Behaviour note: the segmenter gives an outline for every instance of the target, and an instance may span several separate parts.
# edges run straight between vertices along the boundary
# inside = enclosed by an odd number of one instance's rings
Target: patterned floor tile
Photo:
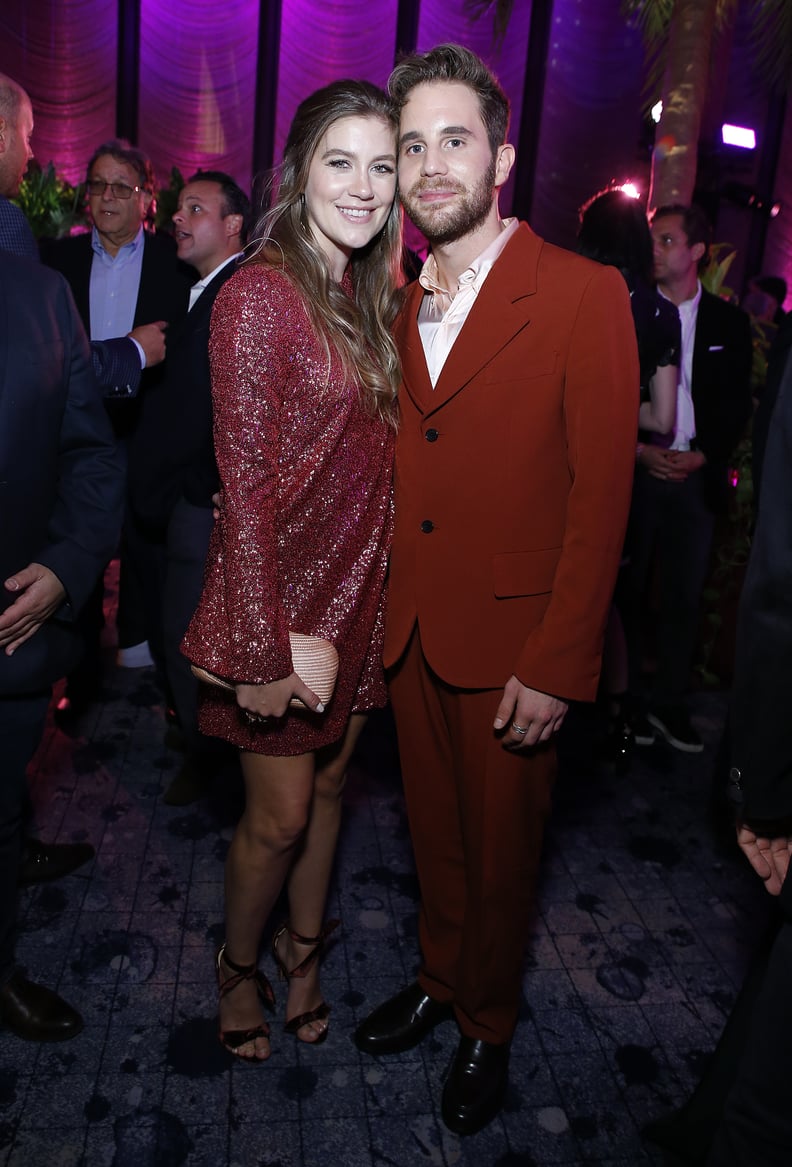
[[[767,914],[761,892],[740,859],[708,830],[708,777],[723,718],[723,697],[704,693],[695,699],[699,726],[706,728],[707,748],[700,758],[683,758],[663,746],[639,752],[630,776],[594,775],[585,756],[561,771],[541,870],[538,903],[523,975],[524,1003],[512,1050],[509,1088],[502,1116],[474,1138],[457,1139],[438,1120],[442,1086],[459,1037],[453,1022],[440,1027],[415,1050],[379,1059],[360,1054],[351,1039],[357,1023],[416,976],[418,895],[391,720],[387,712],[371,719],[351,768],[336,872],[327,911],[343,920],[324,963],[323,991],[332,1008],[330,1037],[310,1049],[282,1032],[287,986],[277,982],[265,939],[260,962],[277,990],[271,1057],[264,1066],[242,1066],[219,1046],[213,954],[223,937],[223,864],[241,803],[238,776],[232,773],[191,808],[167,808],[160,797],[181,759],[163,745],[165,713],[150,670],[114,670],[109,658],[104,696],[70,738],[51,727],[31,770],[31,789],[42,839],[90,839],[97,859],[66,880],[25,890],[20,897],[20,952],[32,975],[60,989],[84,1014],[86,1030],[71,1043],[37,1047],[0,1032],[0,1165],[9,1167],[321,1167],[528,1167],[660,1165],[660,1157],[640,1136],[640,1125],[683,1101],[711,1053]]]

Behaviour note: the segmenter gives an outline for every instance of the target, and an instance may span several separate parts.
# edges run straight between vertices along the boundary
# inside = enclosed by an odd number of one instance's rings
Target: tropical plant
[[[172,217],[177,210],[179,194],[185,185],[185,179],[177,166],[171,169],[168,185],[159,189],[155,196],[155,216],[154,220],[156,229],[167,232],[172,232],[173,228]]]
[[[45,169],[34,161],[29,164],[27,172],[21,183],[19,193],[14,200],[26,216],[36,238],[48,237],[57,238],[70,233],[74,227],[88,227],[83,185],[72,186],[68,181],[58,176],[53,163],[49,162]]]

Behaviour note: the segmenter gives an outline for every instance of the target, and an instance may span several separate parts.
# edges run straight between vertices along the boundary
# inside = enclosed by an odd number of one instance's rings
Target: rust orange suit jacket
[[[432,390],[416,320],[423,289],[412,284],[396,328],[404,372],[396,462],[396,526],[391,561],[384,663],[392,666],[401,655],[418,620],[425,658],[443,681],[461,688],[501,688],[513,673],[529,687],[567,699],[592,700],[597,690],[603,633],[623,545],[631,491],[636,440],[639,378],[635,336],[626,283],[619,272],[545,243],[523,223],[492,268]]]

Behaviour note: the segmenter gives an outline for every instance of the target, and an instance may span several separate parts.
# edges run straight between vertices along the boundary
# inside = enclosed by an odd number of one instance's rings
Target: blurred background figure
[[[601,263],[618,267],[627,282],[638,346],[640,373],[639,430],[665,435],[672,429],[676,416],[677,388],[681,341],[679,314],[675,306],[656,291],[654,284],[652,238],[644,210],[639,201],[621,189],[610,189],[595,196],[581,208],[578,247],[580,253]],[[627,647],[622,618],[618,605],[621,590],[617,582],[616,601],[611,608],[605,642],[601,686],[607,710],[607,731],[603,758],[622,772],[628,770],[634,742],[633,713],[629,700],[630,683]],[[625,554],[629,559],[629,535]]]
[[[190,292],[190,307],[186,316],[169,330],[165,379],[142,397],[139,420],[129,440],[129,502],[138,530],[147,543],[149,562],[155,565],[142,581],[148,595],[146,609],[160,614],[168,689],[174,703],[185,759],[163,797],[169,805],[187,805],[205,794],[210,778],[227,755],[215,738],[207,738],[198,731],[198,684],[180,650],[181,641],[200,597],[205,563],[212,527],[212,496],[220,487],[213,445],[211,387],[209,359],[209,328],[213,305],[219,290],[237,269],[250,225],[250,202],[233,178],[217,170],[193,174],[181,191],[174,219],[178,256],[197,270],[200,278]]]
[[[144,229],[155,189],[153,171],[147,155],[125,141],[116,138],[97,147],[86,168],[86,187],[93,226],[91,232],[49,242],[41,248],[44,261],[67,277],[84,325],[92,340],[131,335],[138,348],[140,389],[106,403],[123,453],[138,422],[143,395],[163,381],[165,348],[164,328],[181,320],[188,308],[189,290],[197,273],[178,259],[174,239]],[[153,570],[144,533],[130,510],[125,517],[120,554],[118,622],[119,664],[135,667],[155,663],[167,697],[162,640],[157,612],[146,607],[145,577]],[[97,694],[102,674],[100,640],[103,623],[103,584],[101,580],[82,617],[87,649],[81,666],[70,678],[55,716],[60,725],[70,730]]]
[[[26,92],[9,77],[0,73],[0,248],[31,259],[38,259],[38,249],[30,227],[22,211],[9,200],[17,195],[29,161],[34,157],[31,142],[34,124],[31,102]]]
[[[111,429],[91,366],[90,350],[65,281],[36,262],[0,250],[0,479],[3,488],[0,518],[0,768],[0,1021],[23,1039],[63,1041],[82,1030],[82,1017],[54,992],[29,980],[15,961],[17,885],[23,862],[23,837],[28,799],[26,771],[42,737],[52,685],[78,657],[82,643],[74,621],[117,541],[121,515],[122,475],[117,463]],[[83,858],[94,855],[91,847],[83,843]]]
[[[686,753],[700,753],[704,745],[691,721],[686,700],[699,628],[701,597],[707,576],[715,518],[729,504],[728,462],[752,412],[750,380],[753,354],[749,318],[744,312],[703,289],[698,276],[706,263],[712,229],[704,213],[696,206],[671,205],[657,209],[651,223],[654,251],[654,274],[660,291],[679,310],[682,339],[675,425],[669,435],[650,434],[638,445],[629,538],[631,562],[626,581],[629,595],[624,606],[633,696],[644,703],[646,715],[636,726],[635,743],[649,746],[659,733],[673,748]],[[655,673],[645,690],[639,686],[647,612],[647,597],[657,598],[653,613]],[[656,577],[656,591],[649,586]]]
[[[787,283],[783,278],[770,275],[756,277],[749,281],[747,290],[742,300],[741,307],[747,312],[761,321],[773,323],[777,327],[782,324],[786,316],[783,306],[787,296]]]

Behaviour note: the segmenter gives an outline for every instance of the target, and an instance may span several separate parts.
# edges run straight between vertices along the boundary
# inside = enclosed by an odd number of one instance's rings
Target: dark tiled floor
[[[22,893],[19,956],[33,976],[57,987],[85,1013],[86,1031],[72,1043],[38,1047],[0,1033],[0,1164],[9,1167],[426,1167],[606,1164],[615,1167],[662,1161],[639,1137],[640,1125],[685,1099],[716,1040],[766,912],[762,894],[737,856],[715,848],[708,826],[708,787],[725,704],[719,695],[699,694],[693,705],[707,748],[703,757],[682,757],[659,745],[642,753],[630,776],[597,775],[587,760],[587,718],[572,726],[543,864],[538,912],[525,965],[523,1017],[514,1042],[509,1095],[503,1115],[480,1135],[460,1141],[438,1121],[438,1093],[455,1044],[453,1027],[443,1026],[415,1052],[377,1062],[359,1055],[349,1038],[356,1021],[415,971],[416,887],[390,723],[386,715],[371,720],[353,768],[329,914],[342,916],[343,930],[324,962],[324,987],[334,1010],[327,1044],[311,1050],[276,1030],[272,1060],[260,1069],[234,1064],[216,1043],[212,955],[222,929],[222,865],[238,807],[238,790],[232,776],[194,808],[168,809],[159,798],[180,759],[163,745],[164,716],[149,670],[110,670],[104,701],[94,708],[73,740],[50,726],[32,772],[32,787],[41,833],[46,840],[90,840],[98,849],[95,863],[68,879]]]

